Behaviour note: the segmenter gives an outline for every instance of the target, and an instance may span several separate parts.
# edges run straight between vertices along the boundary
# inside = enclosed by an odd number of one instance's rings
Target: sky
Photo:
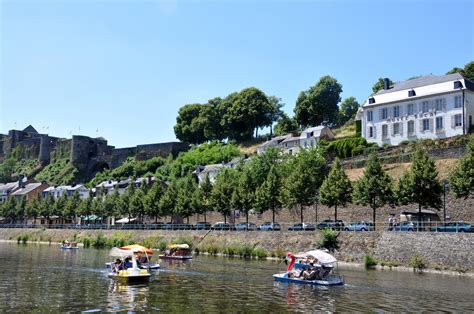
[[[397,82],[413,76],[433,74],[442,75],[454,67],[461,67],[474,59],[474,1],[426,0],[373,1],[351,0],[316,1],[224,0],[219,1],[141,0],[0,0],[0,134],[12,129],[22,129],[31,123],[40,133],[67,138],[74,134],[105,137],[111,146],[122,147],[176,140],[173,130],[179,108],[184,104],[199,103],[253,86],[270,95],[280,97],[285,104],[284,111],[292,115],[297,95],[312,86],[324,75],[332,75],[343,85],[342,99],[353,96],[362,104],[371,92],[371,87],[379,77],[388,77]]]

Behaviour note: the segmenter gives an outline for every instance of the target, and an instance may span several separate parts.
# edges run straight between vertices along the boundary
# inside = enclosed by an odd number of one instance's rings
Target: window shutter
[[[423,132],[423,119],[420,119],[419,122],[419,128],[420,132]]]
[[[455,115],[452,115],[451,118],[451,128],[455,128]]]
[[[392,124],[394,123],[390,124],[390,132],[391,136],[394,136],[394,124]]]
[[[377,127],[373,126],[373,137],[376,138],[377,137],[376,128]]]
[[[402,117],[403,115],[403,110],[404,106],[400,105],[399,108],[399,117]]]
[[[444,97],[442,100],[442,105],[443,111],[446,111],[446,100]]]
[[[382,120],[383,119],[382,110],[383,109],[379,109],[379,120]]]
[[[402,137],[403,135],[403,123],[399,123],[399,133]]]
[[[419,113],[421,113],[423,112],[423,102],[419,102],[418,104],[419,108],[418,112],[419,110]]]
[[[434,120],[430,118],[429,121],[429,127],[430,131],[433,131],[433,124]]]

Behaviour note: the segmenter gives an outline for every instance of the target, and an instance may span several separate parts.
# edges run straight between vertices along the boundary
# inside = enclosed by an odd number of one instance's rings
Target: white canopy
[[[116,247],[112,248],[109,254],[110,256],[119,257],[123,258],[124,257],[131,255],[131,251],[129,250],[122,250]]]
[[[127,218],[123,218],[119,220],[115,221],[115,223],[119,223],[122,224],[131,222],[136,220],[136,218],[132,218],[130,219],[126,217]]]
[[[320,264],[328,264],[337,262],[336,258],[330,254],[324,251],[320,250],[313,250],[309,251],[296,254],[295,257],[300,258],[312,257],[317,259]]]

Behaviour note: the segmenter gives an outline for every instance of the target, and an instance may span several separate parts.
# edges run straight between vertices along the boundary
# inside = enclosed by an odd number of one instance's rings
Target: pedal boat
[[[60,249],[63,250],[75,250],[79,249],[79,245],[78,247],[77,242],[72,242],[64,241],[66,242],[62,243]]]
[[[190,246],[187,244],[175,244],[168,246],[166,251],[165,254],[159,255],[160,260],[161,259],[180,260],[188,260],[192,259],[192,256]]]
[[[151,258],[154,253],[152,250],[137,244],[125,246],[120,248],[120,250],[127,250],[134,254],[135,256],[139,258],[140,262],[138,265],[139,268],[148,270],[155,271],[160,269],[160,264],[151,262]],[[105,264],[108,271],[112,272],[115,262],[107,262]]]
[[[140,269],[137,263],[136,258],[132,257],[131,260],[131,267],[121,270],[117,272],[111,271],[108,273],[108,277],[114,280],[130,283],[143,282],[149,282],[151,275],[149,271],[145,269]],[[111,251],[110,256],[119,257],[123,260],[126,257],[130,255],[131,251],[129,250],[122,250],[118,248],[113,248]]]

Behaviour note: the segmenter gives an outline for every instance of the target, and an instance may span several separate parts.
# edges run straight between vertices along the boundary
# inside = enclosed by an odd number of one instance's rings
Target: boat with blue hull
[[[63,250],[75,250],[79,249],[79,247],[76,242],[70,242],[66,241],[62,243],[60,249]]]
[[[295,254],[288,252],[286,255],[286,261],[290,261],[286,271],[287,272],[273,275],[274,280],[280,282],[326,286],[343,285],[344,281],[343,277],[338,274],[337,265],[337,259],[326,251],[320,250],[311,250],[311,251]]]

